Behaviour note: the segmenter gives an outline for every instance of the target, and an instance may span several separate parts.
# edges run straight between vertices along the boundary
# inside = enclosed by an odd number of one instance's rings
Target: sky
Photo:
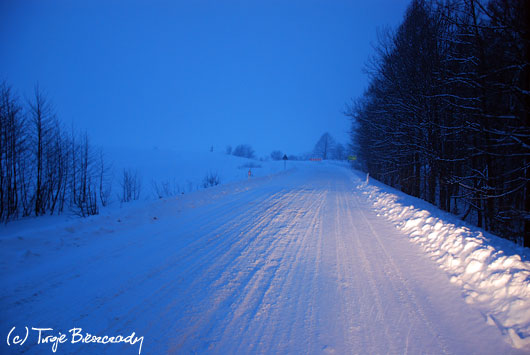
[[[346,105],[363,93],[369,79],[364,70],[376,44],[378,30],[396,27],[402,20],[409,0],[364,0],[336,1],[330,0],[162,1],[0,0],[0,80],[4,80],[25,100],[30,98],[37,83],[53,103],[58,118],[69,128],[72,124],[80,131],[87,131],[93,144],[104,147],[154,148],[198,151],[209,150],[224,151],[227,145],[251,144],[259,156],[266,156],[274,149],[290,154],[309,152],[323,132],[329,132],[337,141],[348,144],[350,123],[343,113]]]

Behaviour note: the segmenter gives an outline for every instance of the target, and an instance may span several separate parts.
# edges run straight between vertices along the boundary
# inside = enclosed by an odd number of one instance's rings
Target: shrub
[[[237,148],[234,149],[232,155],[242,157],[246,158],[253,159],[255,158],[255,153],[253,149],[250,145],[246,144],[242,144],[235,147]]]
[[[202,186],[205,188],[212,187],[220,184],[220,180],[219,176],[217,172],[208,172],[204,178],[203,181]]]

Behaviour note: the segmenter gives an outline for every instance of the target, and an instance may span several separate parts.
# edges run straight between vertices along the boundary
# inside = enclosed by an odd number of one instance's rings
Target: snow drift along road
[[[384,191],[391,189],[376,182],[368,184],[357,181],[357,189],[363,192],[378,214],[387,218],[399,229],[410,236],[411,241],[419,244],[425,252],[447,272],[451,281],[462,288],[466,301],[471,304],[477,304],[490,324],[496,325],[510,343],[517,348],[530,348],[530,254],[528,250],[515,244],[485,232],[479,228],[467,225],[453,216],[439,210],[424,201],[411,197],[397,191]]]
[[[2,277],[0,330],[4,340],[12,326],[47,327],[65,333],[74,326],[97,335],[135,334],[144,337],[142,354],[169,353],[370,353],[517,353],[503,339],[498,329],[488,324],[478,310],[464,301],[461,292],[423,251],[390,223],[375,214],[353,182],[353,173],[343,167],[316,164],[285,173],[222,186],[171,199],[138,205],[102,216],[40,228],[20,230],[1,236],[0,263]],[[58,345],[58,352],[138,353],[137,345],[65,344]],[[50,344],[37,345],[34,337],[22,348],[29,353],[51,352]],[[16,353],[22,349],[9,347],[2,341],[0,353]]]

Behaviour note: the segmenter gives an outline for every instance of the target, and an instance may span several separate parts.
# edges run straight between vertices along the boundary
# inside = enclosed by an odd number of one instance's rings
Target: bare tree
[[[57,207],[59,211],[62,211],[64,207],[64,198],[67,187],[68,171],[68,165],[69,161],[68,156],[68,142],[66,141],[67,137],[64,137],[58,121],[54,121],[55,126],[52,130],[51,143],[46,152],[46,170],[48,193],[49,194],[47,207],[51,214],[53,214]]]
[[[12,89],[5,83],[0,84],[0,220],[7,221],[12,218],[17,218],[19,211],[19,202],[22,197],[20,194],[20,188],[24,183],[23,179],[24,175],[21,171],[21,162],[25,153],[25,122],[21,113],[21,107],[18,103],[18,99],[12,94]]]
[[[52,105],[40,89],[38,85],[35,86],[33,101],[29,101],[29,110],[33,127],[34,141],[32,145],[34,147],[35,169],[35,188],[34,209],[35,215],[45,214],[47,201],[47,183],[45,175],[46,154],[49,148],[50,150],[51,132],[55,118]]]
[[[326,131],[320,138],[316,144],[313,151],[314,155],[325,160],[329,158],[334,148],[336,143],[332,136],[328,133]]]
[[[122,193],[119,197],[121,202],[129,202],[133,200],[138,200],[140,196],[141,190],[141,180],[138,175],[137,171],[133,171],[130,169],[123,169],[122,181],[120,183],[122,189]]]
[[[99,186],[99,193],[100,201],[103,207],[107,206],[109,202],[110,197],[112,188],[112,177],[110,176],[111,170],[111,166],[105,163],[104,155],[102,151],[100,151],[99,156],[98,164]]]
[[[345,147],[341,143],[337,143],[334,148],[332,153],[333,159],[338,160],[345,160],[346,158],[346,151]]]
[[[85,216],[98,213],[98,198],[103,205],[107,204],[111,184],[106,177],[107,165],[104,164],[102,154],[99,161],[95,159],[87,135],[79,137],[74,130],[67,134],[56,117],[51,103],[37,85],[32,99],[27,101],[27,115],[23,115],[22,107],[8,85],[4,83],[0,85],[0,220],[5,222],[23,216],[50,214],[63,212],[64,208],[68,207],[81,216]]]
[[[74,196],[74,201],[79,215],[84,216],[94,215],[99,213],[98,200],[98,180],[99,175],[97,169],[94,156],[91,145],[89,143],[88,135],[85,133],[81,138],[81,144],[73,153],[78,157],[73,159],[77,165],[76,185],[74,188],[76,192],[76,196]]]

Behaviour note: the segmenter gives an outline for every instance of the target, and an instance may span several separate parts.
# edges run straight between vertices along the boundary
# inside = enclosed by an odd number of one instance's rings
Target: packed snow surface
[[[314,162],[268,176],[255,177],[169,198],[139,202],[106,210],[100,215],[85,219],[42,219],[13,223],[0,229],[1,310],[0,325],[1,342],[0,353],[52,354],[52,343],[37,344],[37,332],[31,328],[51,328],[48,334],[67,334],[67,341],[57,344],[57,353],[98,353],[135,354],[140,352],[139,343],[110,344],[71,342],[73,327],[96,336],[143,336],[141,353],[215,353],[219,354],[270,353],[404,354],[411,353],[507,354],[528,351],[526,344],[528,324],[528,278],[528,264],[513,253],[502,255],[496,244],[488,244],[490,240],[477,238],[481,243],[469,246],[468,237],[476,237],[473,231],[451,227],[440,218],[430,220],[422,210],[410,207],[410,217],[401,221],[380,216],[385,195],[382,187],[365,186],[353,172],[342,166]],[[438,242],[440,251],[428,249],[427,242],[411,243],[411,239],[455,239],[462,233],[461,249]],[[388,195],[389,217],[400,213],[398,209],[408,208]],[[23,345],[7,345],[16,333],[25,336],[25,327],[29,327],[29,337]],[[450,275],[429,257],[438,252]],[[479,280],[491,293],[485,301]]]
[[[358,180],[357,188],[366,195],[378,214],[387,218],[397,227],[404,232],[447,272],[451,281],[462,288],[466,302],[477,305],[489,323],[497,326],[509,343],[518,348],[530,348],[530,256],[528,250],[500,238],[487,233],[478,228],[466,225],[452,216],[442,212],[421,200],[413,198],[396,191],[391,191],[388,187],[375,183],[362,183]]]

